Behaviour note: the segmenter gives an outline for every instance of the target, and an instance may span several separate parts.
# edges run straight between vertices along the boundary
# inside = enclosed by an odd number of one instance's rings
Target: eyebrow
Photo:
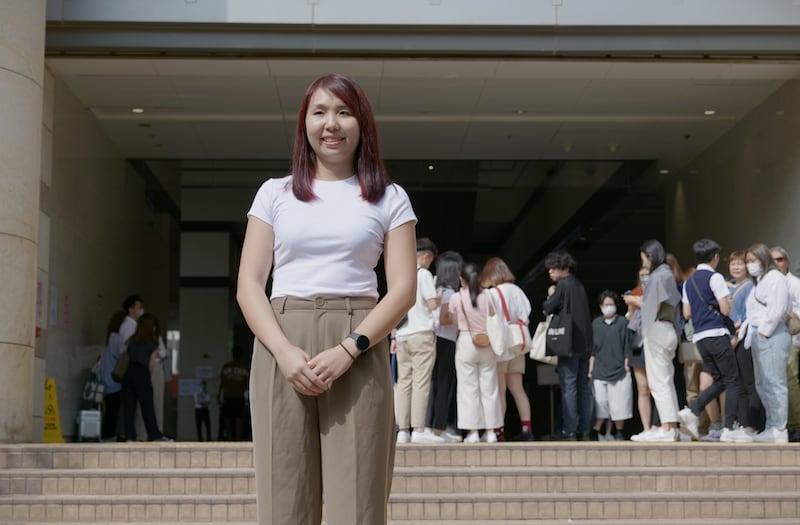
[[[327,109],[331,107],[326,104],[322,103],[318,103],[311,106],[310,105],[309,110],[316,109]],[[341,105],[334,106],[334,109],[340,110],[341,109],[345,109],[350,110],[349,106],[345,104],[339,104]]]

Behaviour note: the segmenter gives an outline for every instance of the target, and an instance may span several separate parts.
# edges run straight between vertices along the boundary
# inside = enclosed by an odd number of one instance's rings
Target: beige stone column
[[[0,6],[0,125],[0,443],[31,441],[32,431],[33,368],[34,360],[36,264],[39,208],[44,58],[45,14],[46,0],[1,0]]]

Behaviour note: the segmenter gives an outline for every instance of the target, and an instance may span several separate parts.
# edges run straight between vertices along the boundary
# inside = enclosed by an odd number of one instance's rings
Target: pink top
[[[479,294],[477,300],[478,306],[473,308],[470,298],[469,291],[464,288],[459,292],[452,295],[449,304],[449,308],[450,314],[457,317],[457,324],[460,332],[466,332],[470,330],[473,332],[485,332],[486,328],[487,306],[487,294],[483,291]],[[469,319],[469,328],[466,320],[464,316],[465,311]],[[461,308],[463,303],[464,309]]]

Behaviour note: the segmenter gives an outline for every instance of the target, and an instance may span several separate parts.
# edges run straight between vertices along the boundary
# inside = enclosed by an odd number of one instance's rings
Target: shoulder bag
[[[516,357],[526,351],[530,345],[531,341],[531,337],[528,327],[528,323],[521,319],[512,320],[503,294],[501,288],[498,286],[494,288],[499,297],[503,312],[503,319],[501,319],[499,324],[504,336],[504,343],[503,350],[512,354]],[[487,318],[487,332],[489,332],[489,324]],[[496,314],[494,318],[500,318]]]
[[[548,315],[546,319],[538,324],[535,332],[531,341],[529,358],[546,364],[557,365],[558,360],[558,356],[550,356],[546,355],[546,337],[547,329],[551,319],[552,315]]]
[[[101,359],[98,359],[93,367],[92,367],[89,378],[85,384],[82,396],[83,400],[94,405],[99,404],[103,402],[105,385],[103,383],[101,376]]]
[[[119,383],[122,383],[128,368],[130,356],[126,344],[118,359],[114,367],[111,372],[111,376],[113,380]]]
[[[465,321],[467,324],[468,330],[471,334],[472,341],[473,345],[477,348],[485,348],[491,346],[491,343],[489,337],[486,333],[482,332],[474,332],[471,328],[467,314],[464,305],[464,298],[462,293],[460,302],[462,309],[463,314],[464,312]]]

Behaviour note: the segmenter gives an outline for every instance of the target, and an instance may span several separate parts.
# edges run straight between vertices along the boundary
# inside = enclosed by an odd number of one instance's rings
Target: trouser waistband
[[[281,297],[272,299],[273,309],[281,313],[290,310],[344,310],[351,314],[355,310],[363,310],[375,308],[376,300],[370,297],[341,297],[321,296],[313,298]]]

